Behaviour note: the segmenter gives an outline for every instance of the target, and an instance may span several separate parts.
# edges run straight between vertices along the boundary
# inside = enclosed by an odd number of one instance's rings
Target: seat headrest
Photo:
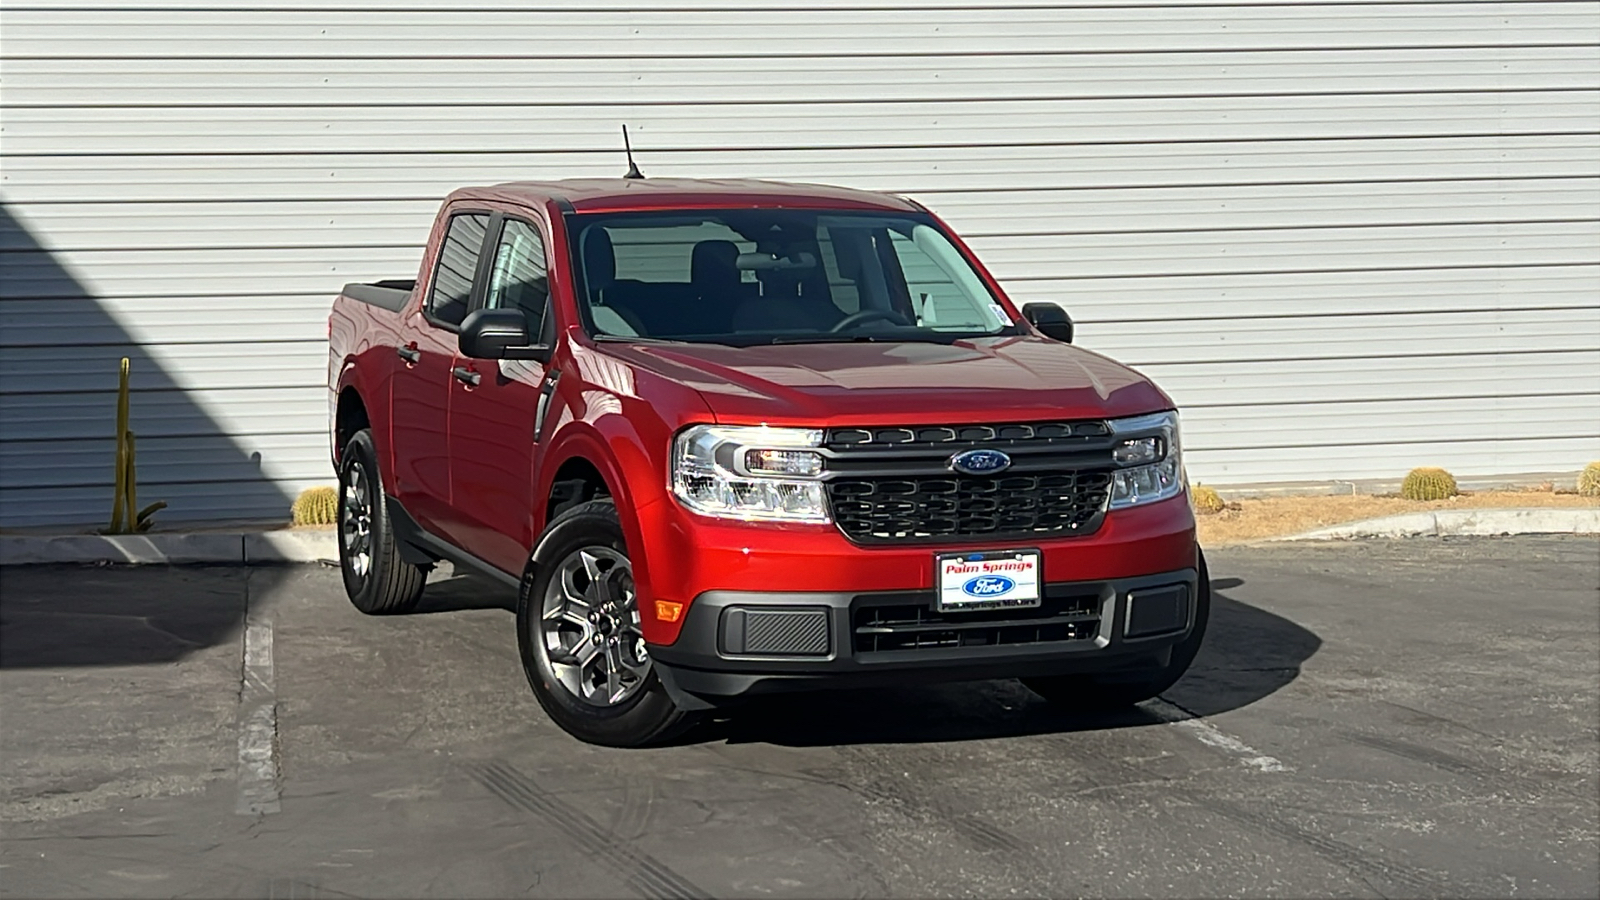
[[[695,244],[692,251],[690,280],[696,285],[709,286],[740,282],[741,274],[737,267],[738,247],[734,242],[725,240],[705,240]]]
[[[581,249],[588,289],[592,294],[608,287],[616,280],[615,258],[613,244],[608,232],[600,227],[590,227],[583,232]]]

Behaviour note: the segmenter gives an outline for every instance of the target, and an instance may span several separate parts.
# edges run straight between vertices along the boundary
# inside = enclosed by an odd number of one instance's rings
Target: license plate
[[[942,611],[968,611],[1039,606],[1040,602],[1040,586],[1041,556],[1038,550],[1009,550],[947,554],[941,554],[936,557],[937,610]]]

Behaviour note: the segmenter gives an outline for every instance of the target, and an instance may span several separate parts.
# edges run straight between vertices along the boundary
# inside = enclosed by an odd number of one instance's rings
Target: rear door
[[[406,508],[427,530],[440,535],[451,516],[448,428],[449,402],[457,382],[452,376],[460,324],[474,301],[474,289],[493,215],[488,210],[451,211],[428,283],[418,286],[423,302],[409,314],[397,349],[400,365],[393,383],[392,416],[395,482],[390,488]]]
[[[451,386],[449,448],[452,511],[448,534],[452,542],[504,571],[520,575],[533,540],[533,474],[537,450],[536,417],[547,366],[539,361],[471,359],[457,354],[452,367],[459,376]],[[531,220],[508,214],[499,221],[486,262],[486,285],[481,298],[482,307],[521,310],[534,342],[547,342],[551,333],[546,245],[541,229]]]

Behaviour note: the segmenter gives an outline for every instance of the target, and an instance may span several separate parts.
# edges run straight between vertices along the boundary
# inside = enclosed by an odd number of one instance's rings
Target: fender
[[[555,475],[566,462],[575,458],[583,459],[594,467],[604,481],[616,506],[635,571],[636,588],[642,598],[650,595],[648,554],[650,549],[639,526],[638,505],[660,502],[660,490],[642,497],[635,488],[661,478],[650,471],[642,446],[629,423],[619,422],[618,433],[607,435],[591,423],[576,421],[562,427],[541,456],[535,497],[550,497]],[[541,502],[533,505],[534,533],[541,536],[547,526],[545,504]],[[635,460],[632,466],[619,464],[619,458]],[[538,558],[536,539],[534,564],[548,562]]]
[[[346,357],[338,379],[334,399],[336,404],[346,389],[353,389],[360,399],[367,414],[381,476],[385,484],[392,484],[394,468],[393,450],[389,425],[388,404],[385,390],[386,384],[374,384],[374,376],[366,370],[370,367],[357,364],[356,354],[351,354]],[[337,455],[343,449],[335,447],[335,459],[337,463]],[[330,429],[336,424],[330,420]]]

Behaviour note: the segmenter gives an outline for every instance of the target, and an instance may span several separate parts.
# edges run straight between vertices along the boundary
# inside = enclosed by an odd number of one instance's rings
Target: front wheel
[[[1197,593],[1194,627],[1190,635],[1172,648],[1169,663],[1143,677],[1128,678],[1120,675],[1115,681],[1106,676],[1086,675],[1062,675],[1022,679],[1024,685],[1053,704],[1076,711],[1097,712],[1121,709],[1154,698],[1171,687],[1186,673],[1201,647],[1208,622],[1211,602],[1211,590],[1207,566],[1203,554],[1197,550],[1198,562]]]
[[[519,648],[524,670],[537,700],[556,724],[580,740],[605,746],[632,747],[664,741],[690,725],[691,718],[674,704],[656,675],[643,636],[633,573],[616,508],[610,499],[586,502],[560,514],[546,529],[523,581],[517,609]]]

